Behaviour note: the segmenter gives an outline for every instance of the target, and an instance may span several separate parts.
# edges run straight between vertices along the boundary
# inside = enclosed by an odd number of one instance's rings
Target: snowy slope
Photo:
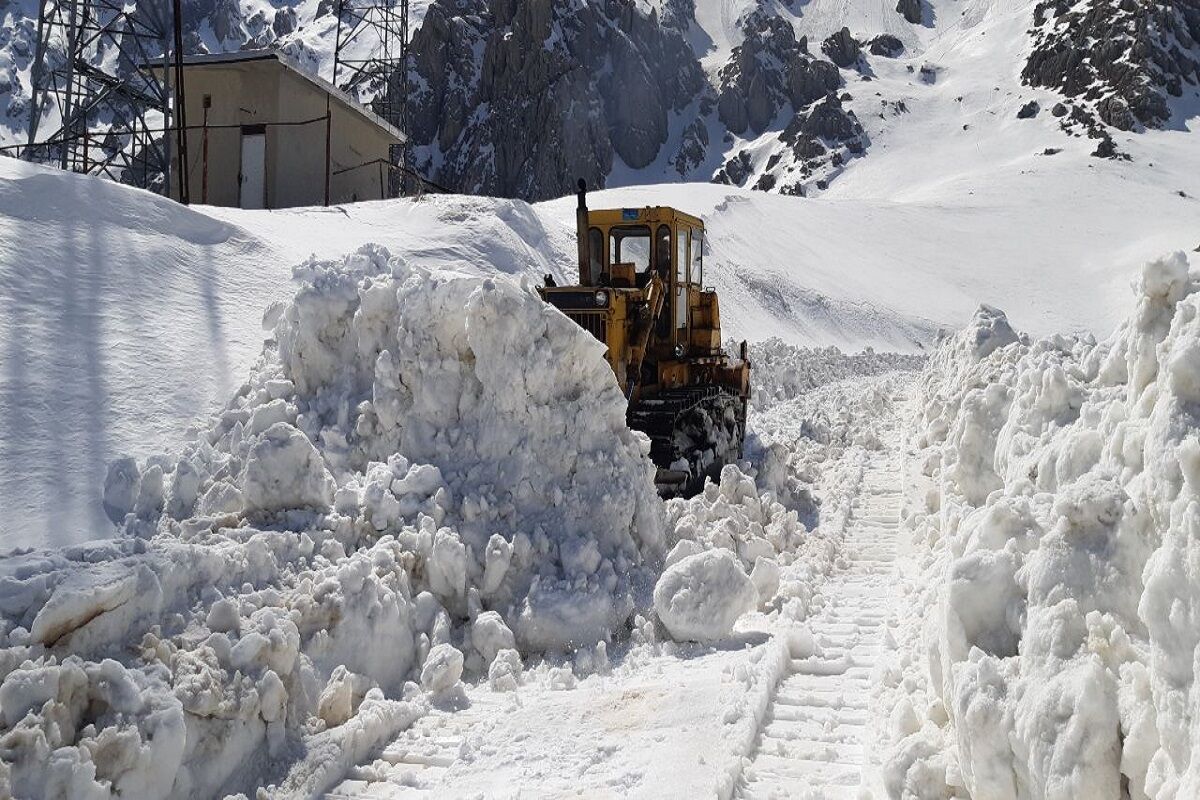
[[[156,443],[178,438],[189,419],[231,393],[262,345],[255,314],[245,314],[245,299],[282,297],[278,273],[251,268],[272,259],[260,242],[240,229],[155,196],[95,179],[82,179],[4,159],[0,191],[0,330],[3,352],[0,376],[0,457],[7,466],[0,474],[0,498],[20,518],[0,524],[0,538],[7,547],[19,543],[60,545],[79,540],[83,531],[100,532],[108,524],[96,502],[108,461],[122,452],[149,454]]]
[[[360,206],[367,220],[351,227],[341,209],[253,215],[224,214],[230,221],[109,182],[60,173],[5,159],[0,161],[0,337],[4,343],[0,383],[0,459],[14,467],[0,471],[0,502],[12,511],[0,525],[0,546],[66,544],[112,531],[98,503],[108,462],[121,455],[145,456],[178,446],[187,427],[222,406],[243,382],[263,343],[262,315],[271,302],[291,296],[291,267],[315,251],[323,255],[343,254],[372,239],[396,243],[428,264],[478,265],[482,270],[542,275],[550,268],[547,259],[524,244],[522,233],[537,241],[536,218],[526,209],[527,220],[504,221],[512,202],[464,199],[392,213]],[[254,236],[241,223],[260,228],[276,238]]]

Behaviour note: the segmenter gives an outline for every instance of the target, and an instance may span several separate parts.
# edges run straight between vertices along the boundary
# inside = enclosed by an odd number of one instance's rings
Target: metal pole
[[[163,143],[164,165],[164,195],[171,198],[172,155],[171,136],[172,99],[174,96],[171,78],[171,44],[164,39],[163,44],[163,79],[162,84],[163,98]]]
[[[40,123],[41,110],[45,101],[45,88],[41,86],[45,67],[46,45],[45,39],[46,13],[50,0],[43,0],[39,5],[39,12],[35,58],[32,67],[31,81],[32,87],[30,107],[30,116],[28,128],[28,145],[32,146],[36,140],[37,129]],[[40,88],[42,98],[38,97]]]
[[[327,208],[330,204],[331,151],[331,110],[330,97],[327,93],[326,100],[325,166],[324,204]]]
[[[408,38],[409,4],[408,0],[401,0],[400,68],[401,78],[399,105],[399,122],[397,126],[405,138],[401,144],[400,153],[400,165],[402,169],[400,173],[399,182],[400,196],[407,196],[407,189],[408,179],[406,171],[409,167],[408,116],[408,91],[409,87],[407,67],[408,57]]]
[[[333,72],[330,83],[337,89],[337,74],[340,63],[340,59],[342,44],[342,18],[344,11],[345,0],[338,0],[336,7],[337,21],[335,37],[335,46],[334,57]]]
[[[210,104],[206,95],[204,104],[203,119],[202,146],[202,204],[207,204],[208,200],[208,156],[209,146],[208,115]]]
[[[75,3],[71,3],[68,26],[68,61],[65,96],[63,107],[63,122],[65,134],[60,156],[60,168],[65,171],[68,167],[68,147],[66,143],[71,137],[75,130],[72,118],[72,108],[74,85],[74,71],[76,55],[77,29],[77,11],[79,6]]]
[[[175,96],[177,133],[178,137],[177,146],[179,162],[180,202],[186,205],[190,203],[190,194],[188,162],[185,87],[183,64],[183,46],[181,0],[173,0],[174,30]]]

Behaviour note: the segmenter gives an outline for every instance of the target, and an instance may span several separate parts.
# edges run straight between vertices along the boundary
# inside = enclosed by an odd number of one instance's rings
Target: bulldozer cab
[[[581,270],[582,286],[644,289],[656,275],[666,289],[665,310],[658,318],[654,337],[656,344],[691,349],[691,310],[699,304],[703,278],[704,224],[700,219],[670,207],[646,207],[587,211],[586,256],[587,271]]]

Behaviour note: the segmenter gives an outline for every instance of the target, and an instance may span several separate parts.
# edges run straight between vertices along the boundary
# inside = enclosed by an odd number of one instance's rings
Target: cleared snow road
[[[788,674],[780,682],[765,720],[752,761],[746,768],[739,796],[751,799],[801,797],[816,800],[863,797],[863,788],[871,779],[867,756],[871,742],[871,717],[868,708],[873,669],[884,646],[883,638],[896,598],[894,564],[901,497],[898,454],[895,448],[875,456],[866,471],[845,541],[846,570],[831,577],[823,589],[827,604],[807,622],[813,637],[807,652],[793,652]]]

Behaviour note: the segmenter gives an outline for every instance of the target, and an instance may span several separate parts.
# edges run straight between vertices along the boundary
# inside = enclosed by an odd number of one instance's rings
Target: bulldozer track
[[[440,786],[446,773],[459,761],[464,743],[480,720],[502,711],[499,698],[485,696],[476,699],[470,708],[463,710],[434,710],[422,717],[383,748],[371,769],[354,768],[344,779],[324,794],[325,800],[413,800],[446,796]]]
[[[651,398],[631,406],[628,415],[628,424],[633,429],[646,433],[651,438],[651,458],[658,465],[670,464],[681,458],[693,461],[698,452],[680,452],[680,433],[686,434],[685,425],[689,415],[706,410],[713,420],[722,421],[727,410],[733,413],[733,430],[706,429],[707,436],[718,438],[723,431],[736,445],[736,452],[716,452],[715,466],[694,473],[682,493],[686,496],[696,493],[703,485],[705,474],[716,480],[722,466],[741,457],[741,444],[746,422],[744,402],[730,388],[716,385],[683,388],[660,393]],[[707,449],[713,441],[697,442],[699,452]],[[660,494],[666,488],[660,484]]]

